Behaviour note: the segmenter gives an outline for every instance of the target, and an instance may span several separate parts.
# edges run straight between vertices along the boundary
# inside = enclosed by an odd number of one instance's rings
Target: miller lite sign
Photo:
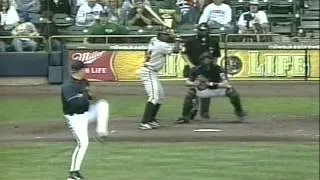
[[[74,61],[81,61],[85,63],[87,67],[85,70],[86,74],[86,79],[90,81],[99,81],[103,82],[112,81],[116,81],[117,79],[114,71],[113,64],[115,58],[116,52],[112,51],[98,50],[91,50],[87,49],[89,50],[70,50],[69,53],[69,65]]]

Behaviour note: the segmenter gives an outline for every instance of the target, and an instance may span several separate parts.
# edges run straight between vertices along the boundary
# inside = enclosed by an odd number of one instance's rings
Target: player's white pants
[[[222,96],[226,96],[226,90],[228,90],[224,88],[220,88],[218,89],[210,89],[200,90],[202,91],[198,90],[197,89],[196,95],[197,97],[204,98],[217,97]]]
[[[150,102],[154,104],[162,104],[162,103],[164,99],[164,93],[163,88],[160,82],[158,77],[158,73],[149,69],[145,67],[142,67],[140,71],[140,79],[141,79],[144,86],[146,92],[148,96],[148,102]]]
[[[90,106],[89,111],[83,114],[65,115],[66,120],[69,127],[77,143],[72,156],[72,160],[71,164],[70,171],[76,171],[80,170],[81,165],[85,155],[89,143],[88,130],[88,124],[93,121],[97,122],[96,128],[96,132],[101,135],[108,135],[108,131],[109,109],[109,105],[107,101],[104,100],[100,100]]]

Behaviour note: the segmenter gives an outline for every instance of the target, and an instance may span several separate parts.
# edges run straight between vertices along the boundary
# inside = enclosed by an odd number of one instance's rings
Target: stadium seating
[[[59,27],[63,26],[61,27],[72,26],[74,24],[74,20],[70,17],[69,16],[68,14],[54,14],[53,17],[53,21],[56,25],[57,26],[61,26]]]
[[[298,28],[298,30],[300,34],[301,35],[312,38],[319,38],[319,31],[320,23],[319,25],[320,17],[320,11],[319,6],[314,6],[308,9],[304,9],[303,13],[300,19],[300,25]]]
[[[305,6],[304,0],[260,0],[260,4],[259,7],[266,12],[270,23],[270,32],[276,34],[280,34],[284,37],[293,37],[294,41],[304,41],[306,38],[319,40],[319,27],[320,17],[319,0],[310,0],[312,4],[308,7]],[[83,35],[86,31],[87,27],[79,26],[75,26],[75,20],[66,14],[53,14],[52,19],[53,23],[49,23],[48,19],[42,18],[37,20],[33,20],[41,35],[47,37],[54,35]],[[233,12],[233,23],[235,25],[241,13],[248,11],[248,4],[249,0],[228,0]],[[128,26],[129,35],[146,35],[155,34],[159,26],[146,27]],[[176,29],[176,33],[181,34],[194,34],[196,25],[191,24],[186,24],[182,25],[178,25]],[[144,43],[148,41],[148,38],[124,38],[124,42],[137,43]],[[65,43],[84,43],[84,37],[79,38],[63,38]],[[151,3],[154,9],[157,9],[159,5],[164,1],[161,0],[151,0]],[[10,31],[1,30],[1,35],[5,36],[12,35]],[[56,27],[57,31],[52,31],[53,24]],[[9,46],[11,39],[7,39],[7,45]],[[219,31],[213,31],[211,33],[219,33]],[[259,41],[258,39],[254,39],[254,41]]]

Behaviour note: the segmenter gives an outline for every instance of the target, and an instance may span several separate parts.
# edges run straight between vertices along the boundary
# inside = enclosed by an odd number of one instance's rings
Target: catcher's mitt
[[[199,76],[196,81],[198,81],[197,86],[196,86],[198,90],[204,90],[208,88],[209,86],[208,82],[209,82],[207,78],[203,76]]]

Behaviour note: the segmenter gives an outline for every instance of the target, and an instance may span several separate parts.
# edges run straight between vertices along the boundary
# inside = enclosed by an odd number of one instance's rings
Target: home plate
[[[196,132],[220,132],[223,130],[219,129],[196,129],[192,131]]]

